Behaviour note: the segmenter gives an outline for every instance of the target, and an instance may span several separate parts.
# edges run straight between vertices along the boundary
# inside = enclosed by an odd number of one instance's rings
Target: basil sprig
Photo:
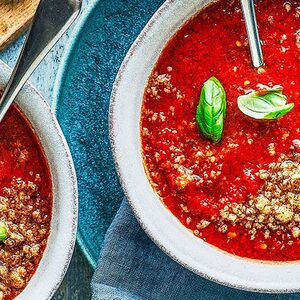
[[[224,121],[226,113],[226,94],[224,89],[222,85],[218,79],[213,76],[204,83],[201,93],[199,103],[197,107],[196,116],[196,120],[203,135],[207,138],[211,140],[215,143],[219,142],[222,136],[224,125]]]
[[[283,88],[280,86],[274,86],[273,88],[265,87],[257,91],[254,91],[248,94],[238,97],[238,106],[241,111],[246,115],[255,119],[265,119],[267,120],[280,118],[292,110],[294,106],[294,103],[286,104],[287,100],[286,96],[283,93]]]

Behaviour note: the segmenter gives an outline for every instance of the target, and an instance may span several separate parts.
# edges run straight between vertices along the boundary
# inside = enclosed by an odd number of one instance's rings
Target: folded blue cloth
[[[96,271],[92,281],[92,300],[133,300],[137,299],[150,300],[237,300],[285,300],[300,299],[300,294],[291,294],[281,295],[252,293],[233,289],[214,283],[198,276],[182,267],[166,255],[151,241],[138,224],[129,206],[127,200],[124,200],[116,216],[107,233]]]

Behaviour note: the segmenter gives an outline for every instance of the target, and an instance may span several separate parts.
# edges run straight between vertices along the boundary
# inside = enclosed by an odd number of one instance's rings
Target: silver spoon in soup
[[[263,55],[262,51],[261,42],[259,36],[257,23],[255,11],[254,0],[241,0],[241,4],[243,12],[248,38],[250,49],[253,67],[257,68],[261,67],[264,63]]]

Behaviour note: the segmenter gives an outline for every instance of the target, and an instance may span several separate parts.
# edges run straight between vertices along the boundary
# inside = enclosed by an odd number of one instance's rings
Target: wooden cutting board
[[[0,0],[0,51],[13,41],[22,33],[27,29],[32,19],[37,7],[39,0]]]

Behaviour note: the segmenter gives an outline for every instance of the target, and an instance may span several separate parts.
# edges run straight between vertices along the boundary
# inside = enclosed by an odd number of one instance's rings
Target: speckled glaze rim
[[[81,38],[85,27],[86,22],[90,19],[90,15],[94,12],[94,10],[98,4],[102,0],[91,0],[89,6],[86,10],[82,12],[74,27],[70,36],[62,59],[59,66],[54,86],[53,93],[53,98],[51,106],[53,113],[57,115],[58,104],[61,97],[62,89],[67,76],[66,75],[68,71],[68,67],[78,42]],[[94,260],[89,250],[84,243],[84,239],[81,235],[80,230],[77,233],[77,240],[79,247],[83,253],[91,267],[95,270],[97,261]]]
[[[187,260],[184,253],[175,253],[170,245],[168,247],[168,242],[162,238],[159,233],[154,231],[152,227],[145,223],[144,217],[138,207],[135,197],[130,181],[134,181],[137,185],[137,180],[126,177],[126,173],[124,161],[129,153],[123,150],[127,147],[120,144],[120,126],[122,122],[117,114],[117,107],[120,95],[120,90],[125,88],[121,86],[127,75],[125,73],[129,70],[129,65],[147,39],[149,40],[153,34],[152,30],[160,20],[179,0],[167,0],[159,9],[151,19],[136,40],[128,52],[120,68],[114,83],[111,98],[109,115],[110,137],[115,164],[120,180],[121,184],[133,211],[138,221],[143,229],[147,234],[156,244],[159,248],[174,260],[191,271],[205,278],[220,284],[237,289],[254,292],[263,293],[291,293],[300,291],[300,284],[296,286],[290,287],[271,284],[272,288],[267,288],[261,285],[251,282],[239,281],[237,274],[235,281],[232,277],[214,273],[208,274],[207,269],[203,270],[196,268],[191,264],[186,262]],[[270,266],[270,271],[272,267],[278,267],[279,264],[273,263],[270,264],[262,262],[240,258],[223,252],[218,249],[211,248],[213,251],[221,253],[228,258],[231,257],[231,260],[238,264],[240,262],[258,265]],[[295,266],[297,262],[285,265]],[[243,270],[247,273],[247,267]],[[172,218],[171,213],[169,213],[171,219]],[[206,1],[207,3],[214,1]],[[188,19],[194,15],[190,15]],[[291,271],[295,272],[295,268]],[[135,144],[135,141],[130,142]]]
[[[52,214],[51,229],[46,248],[38,267],[35,273],[25,288],[16,299],[20,300],[37,299],[42,300],[51,299],[63,280],[69,266],[74,250],[76,239],[78,216],[78,203],[77,180],[74,166],[70,151],[66,141],[58,123],[47,102],[37,90],[28,82],[22,89],[17,98],[16,103],[29,120],[36,131],[42,144],[50,166],[51,173],[53,184],[54,204]],[[7,65],[0,60],[1,80],[1,85],[3,85],[3,76],[6,82],[11,71]],[[69,230],[67,232],[57,232],[61,228]],[[53,149],[57,147],[57,152]]]

